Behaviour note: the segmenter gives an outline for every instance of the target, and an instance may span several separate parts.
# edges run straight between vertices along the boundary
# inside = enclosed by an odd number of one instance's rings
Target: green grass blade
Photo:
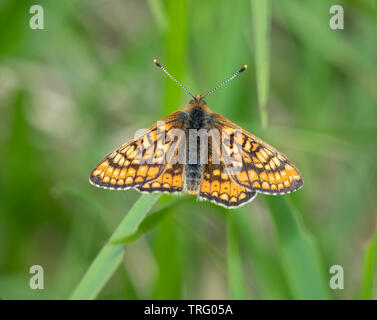
[[[266,197],[266,201],[271,213],[276,227],[281,254],[282,265],[295,299],[330,299],[324,272],[316,243],[311,235],[305,228],[300,220],[297,213],[288,203],[283,197]]]
[[[107,243],[102,249],[93,262],[70,297],[70,299],[94,299],[118,267],[123,257],[125,245],[123,244],[113,244],[112,241],[126,236],[133,233],[143,219],[151,208],[161,196],[157,194],[146,194],[139,197],[138,199],[112,235]]]
[[[239,245],[239,240],[237,224],[237,220],[239,217],[233,212],[227,214],[227,255],[228,277],[230,296],[231,299],[246,299],[245,281],[243,275],[242,262]]]
[[[158,267],[158,277],[156,280],[155,287],[151,299],[163,300],[170,299],[176,300],[183,299],[183,288],[186,275],[187,257],[189,254],[185,245],[186,237],[177,230],[175,221],[169,217],[168,217],[159,223],[159,228],[155,236],[154,256]]]
[[[159,209],[151,213],[143,219],[139,225],[135,229],[132,233],[120,239],[116,239],[112,241],[112,243],[119,244],[124,243],[122,244],[133,242],[139,238],[146,233],[157,227],[160,222],[170,213],[170,208],[175,205],[179,201],[183,201],[178,197],[174,197],[170,195],[164,194],[160,199],[160,204],[162,199],[167,199],[167,204],[163,206]]]
[[[372,296],[373,288],[374,273],[375,265],[375,257],[377,250],[377,224],[376,228],[372,237],[365,246],[364,251],[363,266],[362,281],[362,285],[361,298],[365,300],[369,300],[373,298]]]
[[[260,108],[261,123],[263,128],[267,128],[267,113],[266,106],[268,97],[269,85],[269,79],[270,59],[269,55],[270,39],[269,35],[270,27],[271,5],[269,0],[251,0],[251,8],[253,32],[253,39],[255,51],[255,62],[258,98],[259,110]]]

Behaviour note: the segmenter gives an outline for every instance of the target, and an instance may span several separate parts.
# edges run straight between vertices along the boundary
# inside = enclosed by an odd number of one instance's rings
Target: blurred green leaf
[[[279,14],[286,15],[288,21],[291,27],[290,29],[302,42],[307,50],[315,52],[334,65],[338,67],[357,83],[377,102],[377,92],[374,85],[377,81],[377,66],[375,62],[375,56],[367,51],[359,50],[358,46],[354,45],[351,37],[343,32],[335,32],[328,26],[329,16],[328,12],[330,5],[327,1],[300,1],[295,0],[284,2],[276,2]],[[370,33],[370,40],[375,39],[375,33]],[[353,14],[358,14],[355,10]],[[345,27],[347,29],[347,21]]]

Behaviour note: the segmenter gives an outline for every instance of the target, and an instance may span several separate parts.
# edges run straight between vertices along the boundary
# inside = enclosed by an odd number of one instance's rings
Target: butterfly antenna
[[[158,67],[164,71],[168,76],[182,88],[193,98],[195,99],[195,97],[179,82],[172,76],[169,73],[157,60],[158,59],[153,59],[153,63]]]
[[[247,69],[247,65],[244,65],[242,68],[235,73],[228,79],[222,82],[217,86],[213,89],[206,93],[202,98],[203,98],[211,94],[216,90],[218,89],[232,80],[241,73]]]

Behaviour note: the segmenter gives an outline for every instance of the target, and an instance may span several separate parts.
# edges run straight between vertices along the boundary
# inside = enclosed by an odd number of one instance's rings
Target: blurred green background
[[[149,225],[148,231],[127,244],[121,263],[95,297],[103,299],[328,299],[377,298],[374,259],[377,243],[376,223],[377,89],[377,16],[376,1],[241,0],[237,1],[135,0],[31,1],[1,0],[0,8],[0,299],[67,299],[80,282],[91,263],[140,195],[134,190],[116,192],[94,188],[88,181],[90,171],[107,153],[133,135],[138,129],[147,127],[169,113],[185,106],[190,97],[153,65],[152,58],[158,58],[174,76],[194,93],[205,93],[245,64],[249,65],[248,71],[207,99],[208,106],[271,144],[287,155],[303,174],[306,185],[299,191],[281,198],[262,195],[240,209],[230,211],[208,203],[197,202],[194,197],[162,197],[151,210],[156,218]],[[342,4],[345,13],[344,30],[332,30],[329,26],[331,4]],[[31,30],[29,8],[34,4],[43,5],[45,30]],[[31,290],[29,285],[31,265],[41,265],[44,269],[44,290]],[[344,270],[344,290],[332,290],[329,285],[331,265],[341,265]]]

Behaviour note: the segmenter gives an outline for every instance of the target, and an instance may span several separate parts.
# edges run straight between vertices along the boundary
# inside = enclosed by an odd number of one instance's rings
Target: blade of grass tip
[[[375,261],[375,257],[377,250],[377,223],[376,227],[372,237],[365,246],[364,250],[363,265],[362,282],[361,299],[368,300],[372,299],[373,285],[374,277]]]
[[[242,262],[239,245],[239,238],[238,234],[237,221],[238,218],[237,213],[232,212],[227,214],[227,262],[228,272],[229,290],[231,299],[246,299],[245,280],[243,274]]]
[[[121,262],[122,261],[125,245],[112,243],[113,240],[121,238],[131,234],[137,229],[139,225],[148,212],[160,197],[160,194],[145,194],[140,196],[123,220],[121,222],[113,234],[94,260],[89,268],[70,297],[70,299],[94,299],[113,274]]]
[[[251,0],[251,9],[253,32],[253,39],[255,50],[255,59],[256,77],[258,98],[259,110],[260,108],[261,123],[263,128],[267,128],[267,113],[266,106],[268,97],[269,83],[269,49],[270,43],[269,39],[271,8],[270,0]]]
[[[265,198],[273,218],[277,232],[281,255],[283,269],[295,299],[329,299],[329,293],[322,264],[317,246],[312,236],[305,228],[300,220],[296,211],[288,204],[287,200],[281,197],[271,197]]]
[[[150,8],[151,12],[155,19],[158,26],[161,31],[165,31],[168,25],[166,13],[162,5],[161,0],[148,0],[148,4]]]

